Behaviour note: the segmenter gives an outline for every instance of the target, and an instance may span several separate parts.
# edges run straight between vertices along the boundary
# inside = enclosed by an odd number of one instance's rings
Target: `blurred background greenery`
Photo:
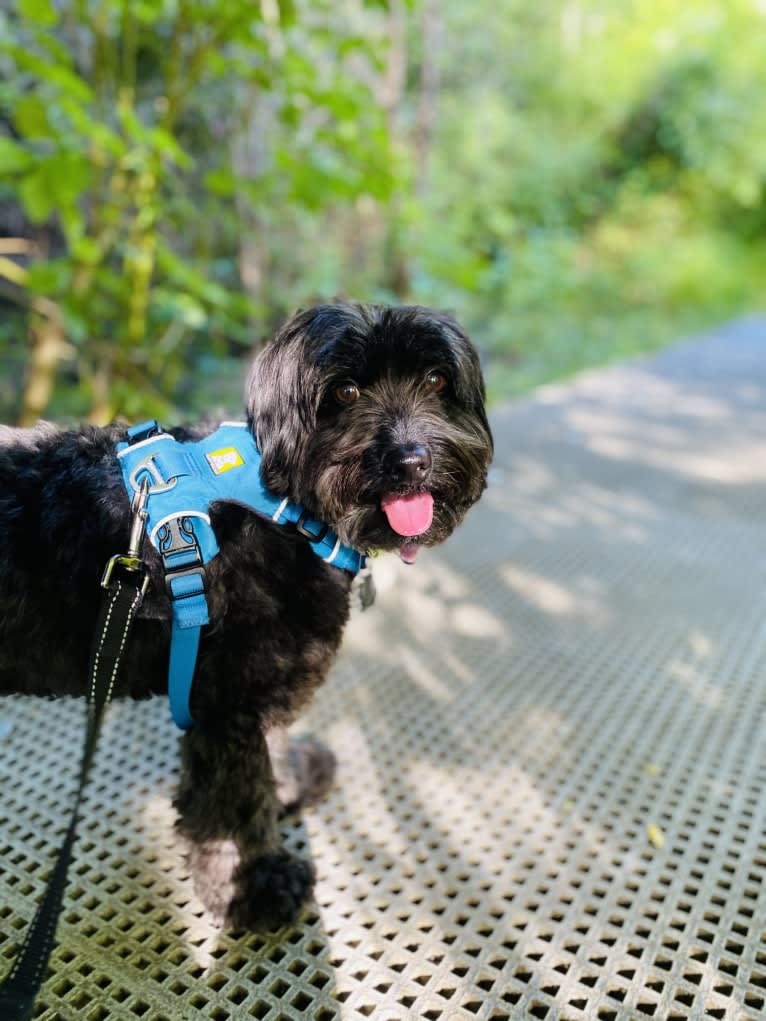
[[[432,304],[455,312],[484,352],[491,395],[498,398],[589,365],[657,346],[671,338],[764,304],[766,251],[766,0],[269,0],[0,0],[0,419],[27,423],[41,416],[98,421],[156,416],[172,422],[211,408],[238,409],[244,360],[294,308],[334,297]]]

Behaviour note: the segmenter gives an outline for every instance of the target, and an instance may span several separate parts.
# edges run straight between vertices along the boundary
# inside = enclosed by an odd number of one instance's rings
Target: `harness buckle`
[[[296,523],[296,528],[297,532],[305,537],[312,543],[318,543],[322,541],[329,530],[326,524],[321,525],[319,532],[315,533],[311,532],[305,525],[306,520],[310,520],[307,511],[304,509],[301,513]]]
[[[165,584],[168,595],[174,600],[182,599],[204,594],[207,589],[207,579],[201,549],[190,517],[182,517],[166,521],[159,530],[158,543],[165,570]],[[183,585],[174,587],[173,583],[180,578],[196,576],[200,579],[200,586]]]

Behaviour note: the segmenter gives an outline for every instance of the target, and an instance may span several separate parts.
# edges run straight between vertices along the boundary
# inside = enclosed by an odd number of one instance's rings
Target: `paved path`
[[[292,826],[288,839],[318,863],[317,907],[300,928],[277,937],[234,939],[216,932],[194,899],[173,842],[170,806],[176,743],[161,706],[116,706],[108,724],[113,755],[101,758],[100,783],[93,785],[53,975],[45,987],[46,1019],[281,1019],[545,1019],[549,1021],[754,1020],[766,1016],[766,647],[766,323],[750,319],[643,361],[592,373],[494,415],[498,451],[490,490],[453,541],[409,568],[384,560],[378,566],[380,601],[353,624],[340,663],[301,728],[324,733],[340,757],[339,785],[326,803]],[[41,706],[14,699],[3,713],[14,729],[0,741],[2,781],[0,953],[12,951],[18,919],[29,917],[62,820],[59,809],[74,783],[63,771],[79,738],[80,713],[69,704],[45,709],[45,740],[40,740]]]

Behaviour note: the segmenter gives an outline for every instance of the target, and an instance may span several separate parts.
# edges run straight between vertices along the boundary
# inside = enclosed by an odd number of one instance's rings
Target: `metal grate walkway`
[[[114,706],[91,785],[53,966],[37,1016],[52,1021],[287,1019],[637,1021],[650,1016],[664,1021],[755,1020],[766,1016],[766,323],[751,319],[648,360],[590,374],[494,415],[498,451],[491,489],[452,542],[408,568],[385,559],[377,564],[379,602],[354,622],[338,667],[299,729],[323,734],[339,756],[339,783],[327,801],[291,825],[288,840],[318,866],[317,905],[293,931],[234,939],[215,930],[196,901],[173,837],[171,801],[177,741],[163,703]],[[81,735],[82,706],[10,699],[0,707],[0,970],[4,972],[33,909],[65,822]]]

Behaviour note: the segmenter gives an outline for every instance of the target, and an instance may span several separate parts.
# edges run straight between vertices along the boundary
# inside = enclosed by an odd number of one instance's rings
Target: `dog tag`
[[[371,567],[367,566],[358,574],[354,582],[355,592],[360,608],[364,611],[374,603],[376,595],[376,590],[374,580],[373,580]]]

